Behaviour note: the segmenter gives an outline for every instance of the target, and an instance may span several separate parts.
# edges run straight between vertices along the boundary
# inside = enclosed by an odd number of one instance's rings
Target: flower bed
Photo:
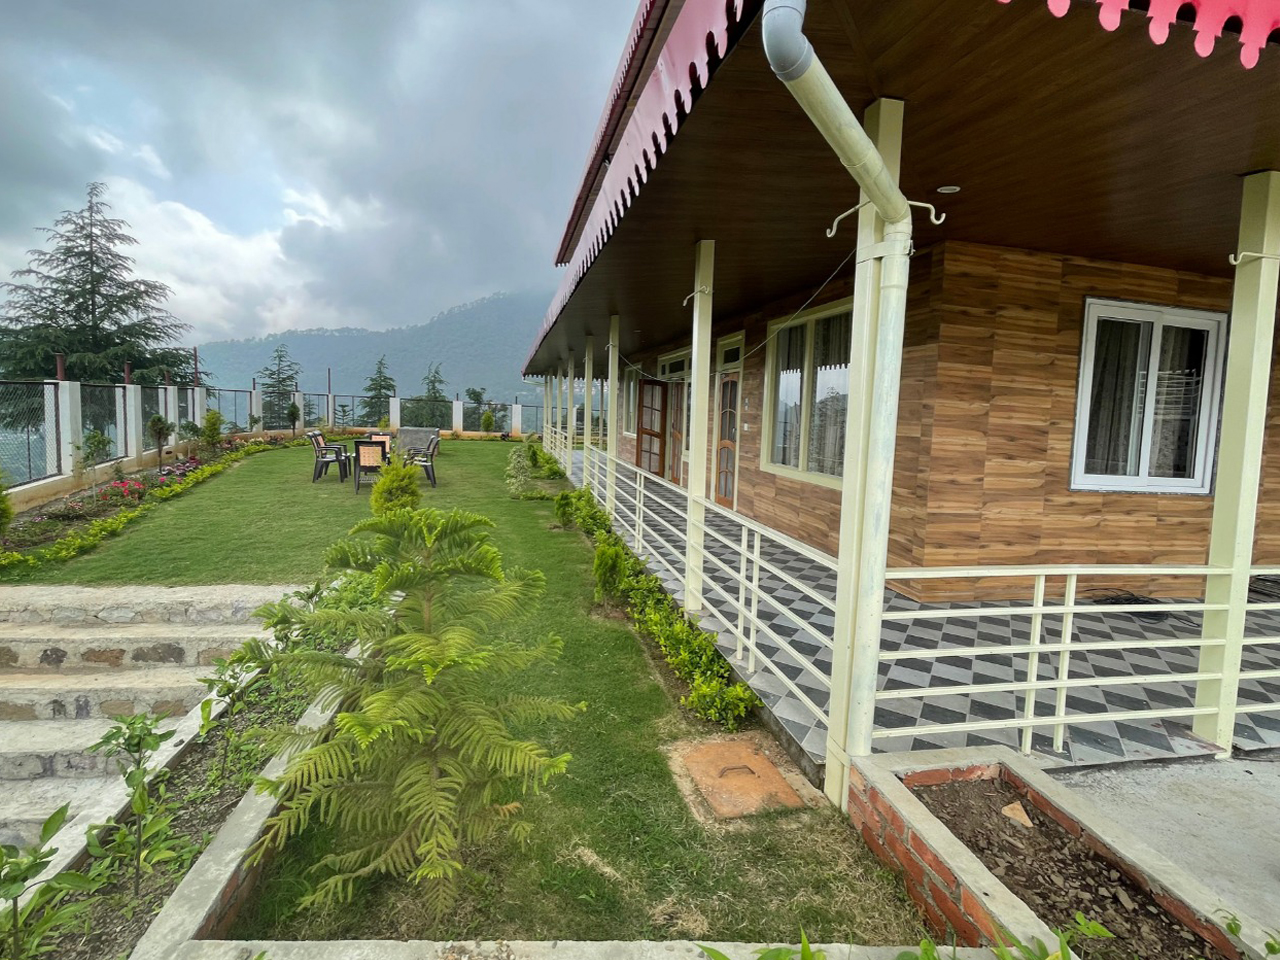
[[[304,440],[265,442],[226,441],[215,459],[207,462],[192,458],[129,477],[116,479],[96,491],[82,491],[17,519],[0,545],[0,570],[30,568],[67,561],[93,548],[148,512],[159,502],[178,496],[248,456],[270,450],[306,444]]]
[[[1227,929],[1233,907],[1115,824],[1088,801],[1059,784],[1025,758],[1005,748],[914,752],[854,759],[850,773],[849,815],[867,843],[882,861],[902,874],[908,891],[936,932],[969,945],[1007,940],[1055,942],[1049,928],[1070,929],[1078,912],[1110,929],[1116,939],[1084,940],[1073,945],[1073,951],[1083,958],[1144,957],[1217,959],[1264,956],[1266,936],[1257,922],[1245,920],[1238,937]],[[1003,810],[1018,803],[1032,826],[1015,822]]]

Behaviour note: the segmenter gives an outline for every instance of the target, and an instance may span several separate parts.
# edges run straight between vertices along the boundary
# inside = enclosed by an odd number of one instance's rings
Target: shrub
[[[504,475],[509,494],[513,497],[520,497],[528,491],[532,478],[532,472],[526,451],[518,447],[511,451]]]
[[[493,433],[495,426],[495,418],[492,410],[485,410],[482,415],[481,420],[481,430],[485,433]]]
[[[392,455],[391,461],[383,466],[379,478],[374,484],[370,497],[370,505],[375,516],[380,516],[390,511],[403,509],[412,510],[419,506],[421,499],[417,468],[397,453]]]
[[[593,565],[593,572],[596,584],[595,601],[621,605],[625,600],[624,591],[624,580],[634,573],[633,563],[638,567],[638,562],[619,538],[600,535],[596,539],[597,544]]]
[[[0,482],[0,541],[4,541],[14,516],[14,510],[7,491],[2,482]]]
[[[501,692],[501,679],[558,658],[561,642],[553,636],[530,642],[497,638],[490,633],[528,607],[544,588],[542,573],[504,569],[499,552],[488,541],[489,520],[466,511],[395,511],[360,523],[326,555],[331,569],[374,574],[381,607],[362,611],[303,610],[284,600],[258,611],[278,635],[322,623],[340,627],[356,645],[346,656],[251,641],[244,656],[298,677],[311,692],[341,709],[321,730],[283,732],[279,742],[293,753],[283,774],[267,786],[282,802],[250,856],[255,863],[315,822],[334,827],[332,847],[310,869],[319,882],[303,899],[304,905],[328,905],[352,899],[357,880],[385,874],[424,884],[427,909],[442,917],[453,901],[464,851],[500,831],[527,838],[529,825],[518,819],[518,798],[565,771],[570,756],[550,754],[535,741],[520,739],[511,728],[547,719],[567,720],[581,709],[553,699]]]
[[[206,410],[203,424],[200,433],[200,444],[209,451],[217,447],[222,441],[222,435],[224,420],[220,412],[215,409]]]

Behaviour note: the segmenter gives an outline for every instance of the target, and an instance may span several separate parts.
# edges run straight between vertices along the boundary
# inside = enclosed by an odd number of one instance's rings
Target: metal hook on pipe
[[[712,290],[705,285],[701,285],[688,295],[682,302],[682,306],[686,306],[691,299],[699,294],[702,294],[710,296],[712,294]]]
[[[912,207],[916,207],[929,210],[930,222],[934,225],[941,225],[947,218],[945,212],[940,214],[932,204],[926,202],[912,201],[908,201],[908,205]]]
[[[1280,260],[1280,256],[1270,254],[1243,251],[1237,254],[1232,254],[1227,257],[1231,266],[1238,266],[1246,260],[1257,259],[1261,259]]]
[[[849,216],[857,212],[872,201],[863,201],[836,217],[826,232],[827,238],[833,238],[837,233],[840,222]]]

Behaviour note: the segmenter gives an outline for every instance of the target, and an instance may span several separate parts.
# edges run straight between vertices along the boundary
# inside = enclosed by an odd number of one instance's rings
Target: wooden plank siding
[[[1164,269],[953,241],[920,252],[913,261],[904,349],[888,563],[893,567],[1071,563],[1200,564],[1206,562],[1213,497],[1181,494],[1135,494],[1072,490],[1070,473],[1085,298],[1097,297],[1226,312],[1231,298],[1231,281]],[[793,314],[809,296],[810,290],[743,315],[716,320],[715,338],[745,331],[737,509],[745,515],[833,554],[838,548],[840,491],[761,469],[761,452],[768,323]],[[1280,563],[1280,403],[1270,401],[1255,552],[1256,563]],[[919,599],[1027,598],[1030,581],[932,581],[898,582],[894,587]],[[1194,580],[1132,579],[1123,586],[1154,595],[1186,595]],[[824,289],[820,302],[831,303],[851,294],[852,277],[843,277]],[[655,358],[681,345],[670,343],[629,361],[655,372]],[[620,443],[623,458],[634,456],[630,437]],[[1280,392],[1280,376],[1273,374],[1272,398]]]

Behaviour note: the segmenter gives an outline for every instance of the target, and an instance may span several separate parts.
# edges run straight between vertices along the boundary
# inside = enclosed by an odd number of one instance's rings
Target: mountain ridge
[[[425,322],[378,330],[354,327],[293,329],[269,336],[213,341],[198,345],[201,369],[210,371],[212,387],[247,388],[278,344],[285,343],[291,356],[300,363],[299,389],[305,392],[324,392],[330,370],[334,394],[360,394],[378,359],[384,355],[400,396],[420,395],[426,368],[439,362],[447,395],[461,394],[469,387],[483,388],[495,400],[510,401],[520,394],[525,402],[540,403],[541,386],[523,382],[519,371],[541,324],[550,293],[525,291],[517,293],[500,292],[446,309]]]

